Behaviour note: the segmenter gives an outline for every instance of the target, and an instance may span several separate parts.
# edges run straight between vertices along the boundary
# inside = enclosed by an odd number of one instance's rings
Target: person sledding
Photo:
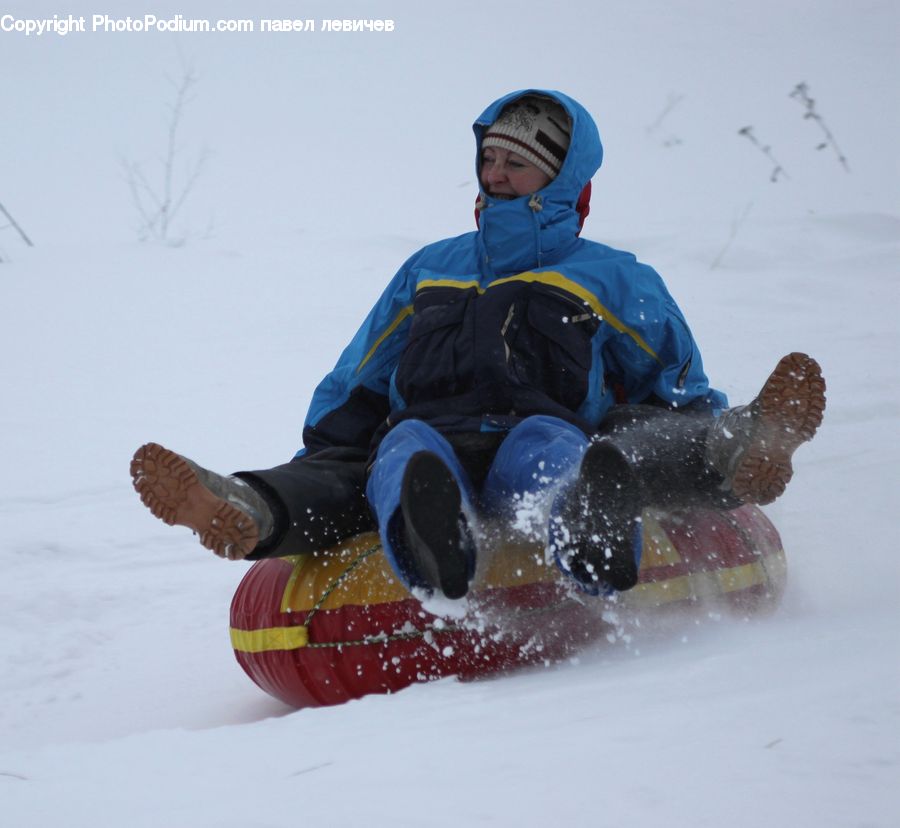
[[[290,462],[270,469],[219,475],[154,442],[139,448],[130,464],[134,485],[150,512],[168,523],[191,527],[204,546],[225,558],[253,560],[320,551],[354,534],[378,528],[386,557],[404,584],[458,599],[467,593],[478,563],[481,523],[510,523],[514,504],[532,503],[548,556],[584,591],[592,594],[632,588],[637,581],[640,556],[640,517],[644,507],[732,509],[746,503],[767,504],[782,494],[792,475],[792,455],[820,426],[825,406],[825,384],[818,363],[802,352],[783,356],[753,402],[729,409],[724,395],[710,386],[688,324],[657,273],[634,256],[579,237],[589,209],[590,183],[603,158],[595,121],[579,103],[558,92],[524,89],[489,105],[474,125],[480,193],[476,207],[477,231],[426,246],[404,263],[313,397],[303,431],[304,447]]]

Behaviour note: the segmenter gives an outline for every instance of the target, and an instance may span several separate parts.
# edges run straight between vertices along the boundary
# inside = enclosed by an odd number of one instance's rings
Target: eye
[[[519,161],[511,160],[508,162],[508,166],[517,169],[523,169],[528,165]]]

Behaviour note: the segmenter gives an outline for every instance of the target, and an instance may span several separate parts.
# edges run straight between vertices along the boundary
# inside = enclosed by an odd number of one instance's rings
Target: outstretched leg
[[[806,354],[792,353],[782,358],[751,404],[727,410],[718,418],[642,405],[615,407],[601,428],[601,438],[587,449],[576,483],[564,495],[551,529],[551,540],[559,563],[589,591],[597,591],[603,582],[621,590],[635,583],[637,573],[630,568],[628,550],[639,539],[638,520],[644,507],[733,509],[744,503],[768,504],[781,495],[792,476],[792,455],[800,445],[813,437],[822,420],[825,407],[825,383],[818,363]]]
[[[375,528],[364,494],[366,451],[349,448],[332,448],[296,458],[290,462],[273,468],[224,476],[203,468],[190,460],[155,443],[148,443],[136,452],[130,466],[135,488],[153,514],[167,523],[187,526],[197,534],[202,544],[223,558],[252,560],[319,551],[357,533]]]

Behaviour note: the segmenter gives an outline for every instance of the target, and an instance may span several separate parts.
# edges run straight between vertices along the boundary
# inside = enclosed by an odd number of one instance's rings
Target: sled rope
[[[339,648],[347,646],[378,645],[387,644],[395,641],[419,639],[424,637],[426,630],[404,633],[396,633],[388,635],[376,636],[357,640],[330,642],[308,642],[305,647],[312,648]],[[428,632],[448,633],[460,631],[464,628],[454,625],[448,625],[440,630],[429,630]]]
[[[346,646],[377,645],[386,644],[394,641],[420,639],[428,634],[437,635],[460,632],[475,632],[474,628],[470,628],[463,625],[445,623],[442,627],[438,628],[429,627],[428,629],[387,635],[381,635],[357,640],[322,642],[307,642],[304,646],[310,648],[338,648]],[[573,602],[571,598],[555,604],[526,610],[521,610],[516,613],[516,618],[520,619],[556,611]]]
[[[381,548],[380,544],[376,544],[363,552],[355,559],[350,564],[341,574],[334,579],[308,613],[304,626],[308,628],[312,619],[328,598],[347,577],[354,570],[366,559],[372,555],[378,552]]]
[[[355,558],[345,570],[333,580],[308,613],[303,629],[306,629],[303,646],[311,648],[327,648],[336,647],[386,644],[395,641],[420,639],[428,635],[463,632],[469,629],[463,625],[446,623],[441,627],[400,633],[386,634],[350,641],[314,642],[309,641],[309,629],[312,619],[329,597],[352,572],[366,559],[381,550],[381,544],[375,544]],[[517,612],[519,618],[557,611],[572,600],[568,599],[552,605]]]

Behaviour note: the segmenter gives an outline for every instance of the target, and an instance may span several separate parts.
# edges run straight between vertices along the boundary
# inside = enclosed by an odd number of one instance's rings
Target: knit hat
[[[486,131],[482,141],[482,148],[497,147],[517,153],[532,163],[553,179],[559,173],[570,143],[571,120],[562,106],[554,100],[543,96],[527,95],[517,99],[506,106],[497,119]]]

